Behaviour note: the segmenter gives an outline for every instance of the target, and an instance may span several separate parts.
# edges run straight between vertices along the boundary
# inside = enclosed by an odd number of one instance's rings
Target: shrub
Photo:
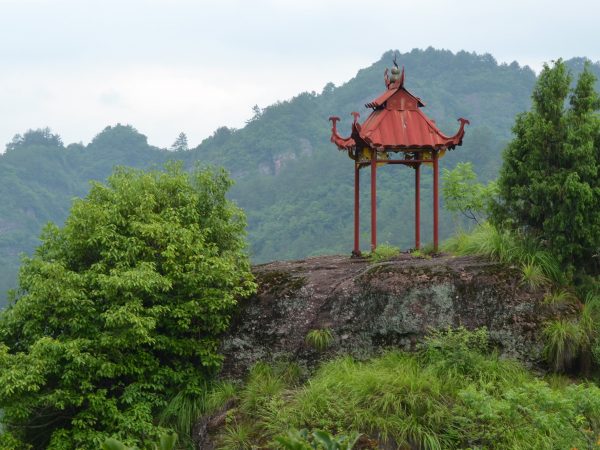
[[[188,417],[196,416],[198,410],[189,397],[200,396],[208,378],[220,367],[219,336],[228,326],[230,314],[238,298],[248,295],[255,289],[245,251],[243,213],[224,197],[231,182],[223,171],[199,169],[188,175],[179,165],[169,165],[164,172],[117,169],[105,185],[94,183],[86,199],[75,201],[63,228],[49,225],[42,235],[42,243],[33,257],[24,261],[19,278],[19,290],[10,307],[0,315],[0,406],[4,411],[3,426],[25,445],[54,449],[97,447],[107,436],[124,439],[126,445],[138,445],[144,439],[158,438],[162,431],[155,420],[170,398],[180,399],[180,408],[188,409]]]
[[[470,161],[457,164],[453,170],[442,169],[442,194],[444,198],[444,208],[455,214],[461,213],[465,217],[479,224],[489,215],[490,208],[497,193],[497,186],[495,182],[490,182],[487,186],[477,182],[477,177],[473,169],[473,165]]]

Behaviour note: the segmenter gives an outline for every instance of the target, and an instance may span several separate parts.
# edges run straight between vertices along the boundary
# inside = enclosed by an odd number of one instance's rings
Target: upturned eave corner
[[[336,116],[332,116],[328,118],[332,123],[331,136],[330,141],[336,145],[339,150],[349,150],[353,149],[356,145],[355,140],[351,136],[346,138],[340,136],[337,130],[337,122],[340,121],[340,118]],[[355,127],[355,125],[352,126]]]

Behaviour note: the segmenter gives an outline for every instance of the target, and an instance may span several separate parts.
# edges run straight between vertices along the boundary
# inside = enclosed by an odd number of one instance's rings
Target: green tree
[[[459,213],[465,217],[474,221],[479,224],[489,214],[490,208],[497,193],[497,183],[491,182],[486,185],[477,182],[477,176],[474,171],[473,164],[469,162],[458,163],[454,169],[450,170],[446,169],[442,169],[442,192],[444,200],[444,208],[456,214]]]
[[[594,89],[595,77],[586,65],[574,88],[570,89],[572,77],[564,63],[560,59],[551,67],[545,64],[533,93],[533,106],[531,111],[519,115],[513,128],[514,138],[505,151],[504,160],[499,179],[500,198],[493,215],[493,221],[498,224],[522,231],[544,243],[562,262],[565,268],[598,271],[597,253],[600,248],[600,186],[598,179],[600,164],[600,119],[596,111],[600,106],[597,94]]]
[[[219,335],[227,328],[231,310],[238,299],[251,293],[255,288],[245,251],[244,214],[224,197],[232,182],[222,170],[197,169],[191,175],[173,163],[163,171],[145,171],[122,168],[116,169],[106,185],[94,183],[88,196],[75,202],[63,228],[49,224],[41,236],[42,243],[33,257],[25,260],[20,273],[19,288],[7,310],[0,315],[0,408],[4,410],[2,421],[5,433],[0,442],[20,441],[23,447],[59,449],[97,448],[110,436],[120,439],[127,445],[145,446],[165,431],[155,426],[155,419],[170,397],[182,389],[201,391],[206,379],[219,368],[221,357],[218,353]]]
[[[185,151],[189,150],[187,137],[185,133],[181,132],[170,148],[171,151]]]

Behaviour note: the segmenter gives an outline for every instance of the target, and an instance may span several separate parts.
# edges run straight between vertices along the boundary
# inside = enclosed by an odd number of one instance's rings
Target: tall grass
[[[600,390],[597,386],[551,383],[536,378],[516,363],[502,359],[490,349],[486,333],[483,329],[473,333],[461,329],[433,335],[417,354],[392,351],[369,361],[359,362],[347,357],[324,364],[309,381],[302,386],[283,380],[273,389],[273,377],[277,378],[277,370],[259,369],[266,377],[251,375],[248,382],[253,388],[240,391],[240,407],[233,415],[235,427],[221,432],[228,443],[239,442],[239,448],[246,448],[250,440],[255,448],[274,447],[277,436],[288,436],[293,429],[323,430],[336,435],[355,435],[359,433],[387,448],[442,449],[473,448],[592,448],[600,436]]]
[[[186,388],[179,392],[171,399],[163,410],[159,418],[160,425],[174,429],[179,437],[178,448],[189,449],[193,449],[192,431],[193,427],[201,416],[215,412],[220,408],[231,398],[235,396],[235,389],[234,385],[228,382],[219,382],[195,388]]]
[[[516,235],[506,230],[500,230],[487,222],[478,225],[471,233],[460,232],[442,244],[443,251],[459,255],[481,255],[500,262],[515,265],[522,269],[524,282],[538,286],[545,284],[546,279],[562,286],[567,281],[556,258],[538,243],[531,239]]]
[[[585,345],[585,334],[580,323],[570,320],[559,319],[549,322],[544,329],[543,332],[545,339],[545,345],[544,350],[547,360],[553,364],[554,370],[561,372],[568,370],[572,365],[576,358],[580,355],[582,347]]]

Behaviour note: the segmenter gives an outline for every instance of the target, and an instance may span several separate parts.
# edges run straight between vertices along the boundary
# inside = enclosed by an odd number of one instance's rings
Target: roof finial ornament
[[[387,68],[385,78],[386,83],[386,87],[389,89],[392,85],[396,88],[402,86],[404,81],[404,67],[402,68],[402,72],[400,72],[399,66],[397,61],[398,53],[397,50],[394,54],[393,62],[394,66],[391,70],[391,75],[388,79],[387,74]]]

